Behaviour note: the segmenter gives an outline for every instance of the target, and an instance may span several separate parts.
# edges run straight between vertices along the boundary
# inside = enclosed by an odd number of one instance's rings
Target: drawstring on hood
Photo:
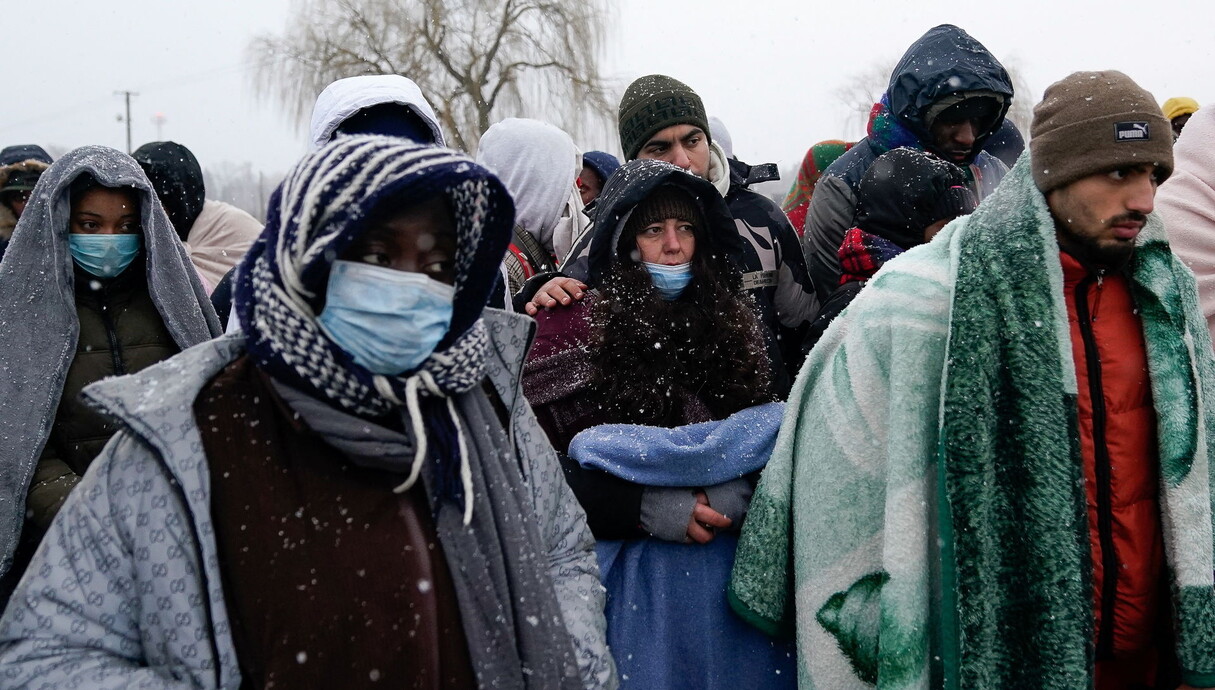
[[[258,366],[279,381],[342,410],[373,418],[398,411],[413,431],[417,446],[407,479],[396,490],[405,491],[415,484],[427,457],[435,464],[439,495],[462,502],[465,521],[471,520],[473,495],[465,433],[453,398],[478,386],[486,375],[490,347],[488,329],[480,318],[512,231],[514,208],[509,195],[497,178],[461,153],[383,136],[344,136],[303,159],[276,190],[271,200],[266,230],[239,267],[234,293],[235,308],[247,333],[246,347]],[[456,227],[455,292],[451,325],[436,349],[416,370],[397,376],[378,375],[366,369],[324,333],[318,322],[333,261],[364,231],[368,219],[383,200],[430,198],[437,195],[449,202]],[[447,452],[454,453],[461,491],[453,488],[442,470],[450,467]],[[426,398],[446,405],[423,404]]]

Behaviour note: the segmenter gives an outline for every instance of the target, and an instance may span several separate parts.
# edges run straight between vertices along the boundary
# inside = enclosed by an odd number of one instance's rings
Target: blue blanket
[[[596,546],[602,581],[607,591],[608,640],[624,687],[700,690],[795,689],[797,681],[794,641],[771,638],[746,623],[727,606],[726,591],[738,540],[735,533],[720,533],[708,545],[680,544],[651,538],[622,541],[600,541]],[[785,404],[773,403],[743,410],[724,420],[673,428],[632,425],[602,425],[576,435],[569,453],[582,465],[643,485],[703,487],[723,483],[762,469],[771,454]]]
[[[775,402],[744,409],[725,419],[671,428],[624,424],[610,424],[591,427],[576,435],[570,443],[569,455],[585,468],[600,470],[634,483],[650,486],[679,486],[700,487],[717,485],[762,469],[771,455],[784,411],[784,403]]]

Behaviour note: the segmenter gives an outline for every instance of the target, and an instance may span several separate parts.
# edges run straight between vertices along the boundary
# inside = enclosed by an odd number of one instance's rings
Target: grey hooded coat
[[[0,687],[175,688],[239,688],[241,680],[222,590],[217,548],[210,513],[210,474],[193,413],[193,400],[207,382],[244,351],[240,334],[212,340],[135,375],[97,383],[84,393],[94,405],[119,419],[127,430],[114,437],[60,512],[0,622]],[[611,688],[617,685],[615,667],[605,643],[604,596],[586,517],[564,480],[558,460],[518,386],[533,323],[527,318],[487,309],[483,315],[491,335],[488,378],[510,410],[510,435],[548,553],[546,562],[586,688]],[[484,395],[478,387],[463,395]]]
[[[222,332],[211,304],[186,252],[141,167],[128,155],[106,147],[86,146],[66,154],[43,173],[16,228],[0,268],[0,397],[6,403],[5,414],[0,415],[0,577],[10,569],[25,520],[27,490],[54,421],[66,378],[76,354],[80,328],[76,306],[74,262],[69,250],[70,187],[74,180],[88,172],[106,187],[133,187],[140,195],[147,290],[176,346],[184,350]]]

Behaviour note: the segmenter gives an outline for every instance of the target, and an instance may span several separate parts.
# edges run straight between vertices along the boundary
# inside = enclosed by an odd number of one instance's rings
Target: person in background
[[[732,137],[724,122],[719,118],[715,116],[708,116],[708,122],[710,134],[710,138],[719,145],[728,160],[737,160],[733,150]]]
[[[262,224],[247,212],[221,201],[207,199],[203,172],[194,154],[186,147],[175,142],[149,142],[135,150],[132,155],[148,176],[164,209],[187,250],[209,293],[242,258],[262,230]]]
[[[1161,186],[1156,197],[1157,210],[1164,221],[1172,250],[1194,273],[1197,283],[1200,309],[1207,321],[1211,337],[1215,341],[1215,108],[1196,112],[1187,124],[1186,135],[1176,140],[1174,147],[1175,167],[1173,175]]]
[[[959,167],[928,152],[903,147],[884,153],[870,166],[858,189],[857,215],[853,227],[846,234],[839,251],[841,269],[840,284],[824,304],[811,327],[804,349],[808,353],[822,336],[827,328],[886,263],[910,249],[930,241],[949,221],[972,212],[977,204],[964,173]]]
[[[342,137],[300,160],[271,199],[266,231],[237,269],[236,300],[244,332],[210,341],[154,368],[91,387],[88,400],[121,421],[123,430],[106,448],[58,518],[0,624],[0,677],[8,684],[90,685],[98,678],[126,686],[176,682],[203,688],[270,687],[613,688],[615,668],[604,642],[603,599],[589,531],[551,447],[517,388],[531,321],[483,308],[510,236],[514,208],[502,183],[464,154],[381,136]]]
[[[42,175],[10,243],[9,252],[0,267],[0,309],[8,323],[0,332],[0,364],[7,373],[0,385],[10,409],[0,419],[0,599],[5,601],[50,523],[119,425],[79,399],[82,388],[103,378],[137,372],[221,333],[219,324],[197,274],[142,169],[128,155],[103,147],[82,147],[57,160]]]
[[[803,236],[806,217],[815,187],[823,172],[837,159],[854,146],[856,142],[846,142],[842,140],[825,140],[814,145],[808,150],[804,157],[796,178],[782,203],[782,208],[799,237]]]
[[[400,137],[418,143],[445,147],[445,139],[437,115],[415,82],[401,75],[385,75],[368,75],[339,79],[328,85],[318,96],[312,112],[310,129],[312,150],[317,150],[340,134],[376,134]]]
[[[827,168],[815,188],[802,240],[808,268],[821,302],[839,285],[838,249],[855,216],[857,186],[870,165],[881,153],[903,146],[925,149],[964,168],[977,198],[982,199],[996,188],[1007,169],[1000,160],[982,150],[987,140],[1000,128],[1014,96],[1011,79],[1001,63],[980,43],[957,26],[946,24],[931,28],[908,49],[893,70],[885,93],[872,109],[866,137]]]
[[[4,254],[14,229],[30,199],[31,194],[39,178],[51,164],[51,158],[39,146],[28,146],[9,147],[0,152],[0,164],[0,258]]]
[[[1192,115],[1200,109],[1198,102],[1188,97],[1174,97],[1165,101],[1162,107],[1163,114],[1170,122],[1175,139],[1179,137]]]
[[[509,118],[490,126],[478,144],[477,161],[496,174],[512,195],[516,210],[514,234],[504,261],[508,294],[515,295],[527,280],[539,272],[554,272],[558,263],[587,225],[577,179],[582,158],[569,135],[553,125],[536,120]]]
[[[611,154],[601,151],[591,151],[583,154],[583,166],[578,178],[578,186],[585,207],[589,207],[592,202],[597,199],[606,181],[620,166],[619,160]]]

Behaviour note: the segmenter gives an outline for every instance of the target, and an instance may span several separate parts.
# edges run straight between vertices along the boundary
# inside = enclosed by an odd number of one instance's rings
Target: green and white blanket
[[[1033,184],[1027,154],[974,214],[951,224],[934,241],[888,263],[826,333],[805,365],[793,390],[775,450],[754,497],[740,543],[730,590],[731,604],[745,619],[772,633],[797,631],[801,688],[1083,688],[1091,686],[1093,625],[1084,488],[1075,417],[1076,384],[1054,225],[1043,197]],[[1209,438],[1215,430],[1215,362],[1205,321],[1199,311],[1193,276],[1170,252],[1160,219],[1150,215],[1130,268],[1133,295],[1142,315],[1158,425],[1162,520],[1174,595],[1178,653],[1187,683],[1215,686],[1215,553]]]

